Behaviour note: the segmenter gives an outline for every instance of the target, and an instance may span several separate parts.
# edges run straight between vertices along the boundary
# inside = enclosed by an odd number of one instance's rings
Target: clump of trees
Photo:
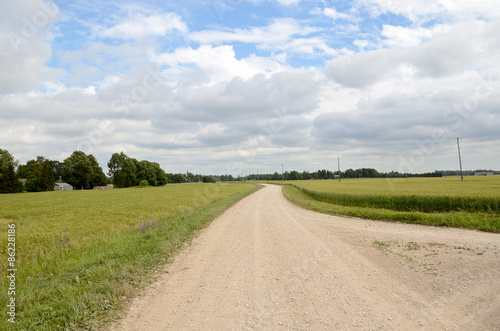
[[[42,156],[38,156],[36,160],[32,160],[28,161],[25,165],[19,165],[17,172],[18,177],[26,179],[25,187],[26,191],[30,192],[53,191],[55,182],[56,181],[54,172],[53,167],[54,162],[58,162],[46,159]]]
[[[185,173],[187,174],[177,173],[179,174],[168,173],[167,175],[169,183],[178,183],[195,182],[214,183],[218,181],[216,180],[221,180],[220,177],[218,178],[215,176],[206,176],[198,174],[193,174],[189,172]],[[232,176],[229,176],[224,178],[228,178],[230,177],[232,181]]]
[[[91,189],[96,186],[106,186],[109,180],[104,173],[97,160],[92,154],[88,155],[81,151],[75,151],[62,162],[47,159],[40,156],[21,165],[7,150],[0,149],[0,193],[19,193],[25,191],[32,192],[53,191],[57,180],[62,179],[76,189]],[[113,154],[108,164],[111,180],[117,188],[135,186],[146,183],[150,186],[162,186],[167,184],[168,178],[165,172],[158,163],[145,160],[141,161],[129,157],[122,152]],[[24,185],[19,179],[27,179]]]
[[[112,177],[112,181],[116,188],[120,188],[140,185],[141,181],[146,180],[150,186],[162,186],[167,184],[168,180],[167,176],[165,172],[158,163],[145,160],[139,161],[126,155],[122,152],[120,153],[114,153],[108,163],[108,167],[109,171],[108,175]]]
[[[21,182],[20,182],[16,173],[16,168],[19,162],[6,150],[0,149],[0,193],[18,193],[23,191],[23,186]]]
[[[62,167],[62,176],[68,184],[72,185],[76,189],[90,189],[96,186],[103,186],[107,185],[107,178],[93,155],[87,155],[81,151],[75,151],[69,157],[64,160]]]

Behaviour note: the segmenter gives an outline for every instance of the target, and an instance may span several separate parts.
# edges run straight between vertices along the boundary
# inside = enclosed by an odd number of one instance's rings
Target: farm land
[[[9,224],[16,224],[16,263],[18,267],[16,283],[17,321],[14,330],[36,329],[41,330],[70,329],[98,329],[114,321],[118,313],[149,284],[154,281],[155,271],[173,260],[176,254],[202,229],[231,205],[260,188],[253,183],[237,183],[225,184],[178,184],[157,187],[15,194],[0,196],[0,223],[6,234],[0,238],[0,250],[3,260],[7,260],[7,230]],[[456,177],[430,178],[364,179],[284,181],[283,190],[286,197],[299,206],[324,213],[398,222],[475,229],[492,232],[500,232],[500,176],[485,177],[466,177],[463,183]],[[0,303],[4,308],[7,303],[7,264],[2,264],[1,275],[4,280]],[[386,249],[387,242],[374,242],[377,248]],[[2,323],[0,329],[8,327]]]
[[[303,207],[325,213],[418,224],[476,229],[485,231],[500,232],[500,176],[466,177],[463,183],[458,177],[428,178],[347,179],[335,180],[310,180],[285,182],[284,191],[289,200]]]
[[[110,322],[115,311],[151,281],[152,271],[167,262],[203,228],[227,208],[243,197],[259,189],[255,185],[242,183],[220,184],[200,184],[171,185],[158,187],[13,194],[0,196],[0,224],[4,234],[0,238],[0,255],[3,261],[7,262],[7,229],[9,224],[15,224],[16,230],[16,325],[0,324],[0,330],[30,330],[84,329],[99,328],[100,323]],[[8,297],[7,263],[2,263],[1,275],[3,288],[0,297],[0,305],[6,308]]]

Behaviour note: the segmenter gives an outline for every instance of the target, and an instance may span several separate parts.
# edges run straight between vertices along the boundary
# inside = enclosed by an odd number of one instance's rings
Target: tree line
[[[109,173],[109,178],[105,175],[96,158],[91,154],[87,155],[81,151],[75,151],[62,162],[47,159],[41,155],[25,164],[21,164],[6,150],[0,149],[0,193],[19,193],[25,191],[30,192],[53,191],[57,181],[61,180],[71,185],[76,189],[91,189],[96,186],[105,186],[111,182],[116,188],[136,186],[144,181],[150,186],[162,186],[167,184],[168,178],[165,172],[158,163],[145,160],[139,161],[122,153],[114,153],[108,163]],[[18,179],[26,179],[25,185]]]
[[[117,188],[136,186],[162,186],[168,183],[202,182],[207,183],[214,183],[218,181],[271,180],[299,180],[322,179],[347,178],[395,178],[418,177],[439,177],[459,174],[457,171],[438,171],[420,174],[403,173],[395,172],[380,173],[372,168],[348,169],[342,172],[323,169],[312,172],[287,171],[282,174],[275,172],[271,174],[252,174],[245,176],[234,177],[228,174],[219,176],[194,174],[189,172],[183,174],[166,173],[158,163],[145,160],[139,161],[126,155],[122,152],[113,154],[107,164],[109,171],[107,177],[92,154],[87,155],[81,151],[75,151],[62,162],[46,159],[42,155],[21,165],[7,150],[0,149],[0,193],[17,193],[25,191],[31,192],[52,191],[57,180],[62,180],[77,189],[91,189],[96,186],[104,186],[111,183]],[[480,170],[474,171],[463,171],[464,175],[472,175]],[[19,181],[20,177],[27,180],[25,184]],[[499,171],[490,171],[496,174],[500,174]]]
[[[356,170],[348,169],[342,172],[336,171],[333,172],[325,169],[312,172],[305,171],[301,172],[295,171],[287,171],[282,174],[275,172],[272,174],[252,174],[245,177],[249,180],[265,180],[269,181],[276,180],[299,180],[322,179],[332,179],[340,177],[343,178],[395,178],[418,177],[441,177],[444,175],[440,172],[433,172],[421,174],[399,173],[400,172],[379,173],[376,169],[370,168],[361,168]]]

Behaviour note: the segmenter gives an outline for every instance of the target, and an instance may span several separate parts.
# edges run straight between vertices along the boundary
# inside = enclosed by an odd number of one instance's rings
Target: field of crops
[[[487,177],[466,177],[463,183],[459,177],[429,178],[366,179],[320,180],[291,181],[287,182],[309,199],[336,207],[336,212],[330,207],[333,213],[381,219],[413,222],[427,224],[475,228],[490,231],[500,231],[500,176],[491,176]]]
[[[157,187],[86,191],[69,191],[0,195],[0,247],[2,287],[0,295],[2,316],[6,316],[8,284],[7,273],[7,236],[9,224],[15,224],[16,234],[16,274],[17,324],[9,330],[37,329],[44,330],[87,328],[107,313],[119,307],[122,300],[132,296],[136,288],[141,286],[151,269],[165,261],[198,231],[229,206],[256,189],[254,185],[242,183],[226,184],[182,184]]]

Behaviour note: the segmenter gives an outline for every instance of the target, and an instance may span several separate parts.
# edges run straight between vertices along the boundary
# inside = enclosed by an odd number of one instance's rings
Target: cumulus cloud
[[[99,37],[106,38],[129,39],[134,39],[149,36],[164,36],[169,33],[175,32],[186,33],[188,32],[188,28],[180,16],[174,13],[170,13],[151,15],[147,16],[141,13],[139,13],[111,27],[100,30],[96,33]]]
[[[201,75],[201,81],[219,82],[226,80],[230,80],[235,77],[240,77],[244,79],[250,78],[259,73],[268,72],[278,72],[284,69],[283,60],[283,56],[278,56],[265,58],[252,55],[244,59],[238,60],[232,46],[226,45],[214,47],[206,45],[203,45],[196,49],[190,47],[177,49],[172,53],[168,53],[158,54],[152,58],[158,63],[169,67],[168,71],[177,77],[181,72],[185,73],[187,68],[194,66],[200,70],[196,78],[199,81]]]
[[[311,11],[311,14],[318,15],[323,15],[334,20],[334,21],[339,19],[343,20],[348,19],[352,19],[354,18],[350,15],[345,13],[338,12],[335,7],[328,7],[324,8],[316,8]]]
[[[427,171],[454,167],[441,158],[459,135],[466,146],[475,146],[473,167],[491,167],[498,159],[499,136],[500,70],[498,66],[500,43],[497,9],[488,0],[480,3],[372,0],[357,1],[350,10],[328,7],[313,9],[317,5],[296,1],[283,1],[284,12],[263,17],[258,15],[269,2],[256,0],[231,5],[234,16],[223,22],[205,21],[204,7],[193,9],[190,2],[159,8],[142,9],[133,3],[92,3],[98,7],[121,6],[113,16],[96,9],[87,17],[74,13],[79,20],[68,20],[67,7],[47,6],[54,10],[44,26],[41,3],[27,1],[0,4],[0,139],[1,144],[23,162],[40,155],[61,160],[77,149],[94,154],[104,167],[111,154],[122,150],[133,157],[159,162],[168,171],[243,174],[257,170],[272,172],[284,161],[289,170],[314,170],[327,167],[341,154],[346,167],[377,167],[383,154],[386,170],[397,170],[403,157],[433,142],[435,148],[414,171]],[[22,37],[24,23],[36,17],[40,26],[30,38],[9,39],[13,32]],[[369,39],[362,25],[382,14],[388,17]]]
[[[43,1],[37,2],[31,1],[29,2],[1,2],[0,8],[0,50],[0,94],[28,90],[34,88],[43,88],[44,84],[55,80],[63,73],[59,70],[50,68],[46,65],[52,54],[52,49],[50,44],[52,37],[49,27],[59,17],[59,11],[53,4],[49,4]]]
[[[459,74],[465,70],[473,70],[479,67],[487,68],[491,67],[493,59],[497,56],[499,50],[490,50],[484,46],[489,45],[488,27],[482,21],[470,21],[457,23],[446,27],[439,26],[432,31],[417,29],[412,35],[422,36],[427,34],[433,36],[429,41],[423,42],[419,36],[414,39],[400,36],[389,40],[387,44],[397,44],[401,47],[385,48],[362,52],[352,55],[340,56],[329,62],[325,69],[326,76],[348,87],[362,88],[391,77],[396,74],[401,65],[410,65],[420,77],[437,77]],[[390,28],[384,27],[385,31],[402,29],[394,27]],[[407,29],[403,29],[405,37],[409,35]]]
[[[448,1],[420,0],[399,1],[395,0],[363,0],[362,2],[376,15],[389,12],[407,17],[413,22],[422,23],[439,16],[442,18],[458,20],[465,18],[478,17],[485,17],[496,18],[500,17],[500,11],[496,0],[487,0],[474,3],[466,0]]]
[[[214,45],[222,43],[228,43],[239,42],[256,44],[258,49],[273,51],[285,51],[293,53],[314,54],[316,53],[334,55],[338,53],[337,51],[328,46],[322,38],[311,35],[322,30],[316,27],[312,27],[298,20],[289,18],[275,19],[267,26],[244,29],[239,28],[231,30],[212,30],[198,31],[190,33],[191,39],[202,44],[209,44]]]

